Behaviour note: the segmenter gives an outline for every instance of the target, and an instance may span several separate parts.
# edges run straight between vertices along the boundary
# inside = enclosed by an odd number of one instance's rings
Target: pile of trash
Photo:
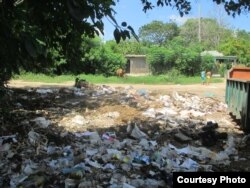
[[[220,112],[226,113],[226,105],[211,98],[201,98],[187,93],[183,95],[173,91],[172,95],[155,96],[146,90],[136,90],[131,87],[121,88],[114,88],[106,86],[94,86],[90,87],[52,89],[48,88],[43,89],[11,90],[11,104],[9,115],[1,116],[0,139],[0,187],[63,187],[67,188],[76,187],[82,188],[89,187],[131,188],[136,187],[172,187],[172,171],[217,171],[228,165],[233,161],[242,160],[238,155],[238,148],[242,142],[242,138],[226,131],[227,130],[220,128],[220,124],[231,123],[222,119],[218,121],[205,119],[207,115]]]

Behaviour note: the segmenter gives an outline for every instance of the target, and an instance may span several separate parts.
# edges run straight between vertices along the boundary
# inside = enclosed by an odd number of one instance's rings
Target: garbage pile
[[[8,115],[1,116],[0,139],[0,187],[63,187],[67,188],[76,187],[82,188],[89,187],[131,188],[136,187],[172,187],[172,171],[217,171],[228,165],[234,160],[244,160],[238,157],[238,148],[242,140],[240,136],[227,131],[223,125],[230,122],[220,119],[215,121],[207,119],[207,115],[215,113],[226,113],[226,105],[211,98],[202,98],[187,93],[182,95],[174,91],[171,95],[152,95],[148,90],[136,90],[132,87],[120,88],[114,88],[105,86],[52,89],[44,88],[23,90],[13,89],[11,96],[11,104]]]

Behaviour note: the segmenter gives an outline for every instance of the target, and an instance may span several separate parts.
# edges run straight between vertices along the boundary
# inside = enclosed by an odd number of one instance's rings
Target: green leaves
[[[33,41],[29,40],[31,39],[26,39],[24,42],[25,48],[29,55],[34,58],[37,57],[37,52],[34,44]]]
[[[116,28],[113,33],[114,35],[114,37],[117,43],[119,43],[121,39],[121,35],[122,35],[120,30],[117,28]]]
[[[78,21],[83,21],[81,20],[85,17],[84,16],[83,14],[84,14],[81,9],[82,9],[80,5],[80,3],[75,0],[67,0],[67,6],[70,14],[74,19]]]
[[[121,39],[126,40],[126,39],[130,39],[131,38],[131,34],[139,43],[139,38],[136,33],[135,33],[133,28],[131,26],[127,26],[127,23],[126,22],[122,22],[121,26],[119,26],[117,25],[113,33],[115,39],[117,43],[120,43]]]
[[[165,44],[165,43],[173,38],[178,35],[179,31],[177,24],[175,23],[169,22],[171,23],[164,23],[160,21],[152,21],[151,23],[144,25],[139,29],[139,35],[143,42],[150,44],[159,45],[161,46]]]
[[[126,27],[128,28],[135,39],[139,42],[139,38],[136,33],[135,33],[133,28],[130,26]]]
[[[122,22],[121,26],[122,25],[124,27],[128,26],[127,25],[127,23],[126,22]]]

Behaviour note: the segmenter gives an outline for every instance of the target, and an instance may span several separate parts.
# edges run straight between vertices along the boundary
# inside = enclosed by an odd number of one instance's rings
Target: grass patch
[[[121,78],[114,76],[109,77],[105,77],[101,75],[90,75],[80,74],[82,75],[78,75],[79,78],[84,79],[89,82],[95,84],[106,84],[110,83],[123,84],[149,84],[153,85],[158,84],[181,84],[185,85],[190,84],[196,84],[201,83],[201,80],[199,76],[192,77],[188,77],[180,75],[181,76],[176,77],[173,79],[169,79],[169,75],[163,75],[155,76],[151,75],[143,76],[128,76],[125,78]],[[36,82],[53,83],[60,83],[67,82],[71,81],[74,82],[76,77],[78,76],[73,75],[50,76],[42,74],[26,73],[24,73],[20,75],[15,75],[12,80],[19,80]],[[223,78],[212,78],[210,83],[216,83],[223,82]]]
[[[11,79],[16,80],[29,81],[36,82],[53,83],[61,83],[69,81],[74,81],[76,77],[77,76],[69,75],[53,76],[51,76],[43,74],[26,73],[23,73],[19,75],[16,75]]]
[[[174,84],[181,84],[185,85],[190,84],[197,84],[201,83],[201,78],[199,76],[191,77],[189,77],[181,76],[177,78],[174,82]],[[211,83],[219,83],[223,82],[223,78],[211,78]]]

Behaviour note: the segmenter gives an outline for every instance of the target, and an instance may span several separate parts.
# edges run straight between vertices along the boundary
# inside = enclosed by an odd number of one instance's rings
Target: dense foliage
[[[150,23],[143,26],[139,29],[139,36],[141,40],[147,44],[147,43],[152,44],[163,45],[165,44],[179,34],[179,30],[177,24],[172,22],[170,23],[164,23],[160,21],[154,21]]]

